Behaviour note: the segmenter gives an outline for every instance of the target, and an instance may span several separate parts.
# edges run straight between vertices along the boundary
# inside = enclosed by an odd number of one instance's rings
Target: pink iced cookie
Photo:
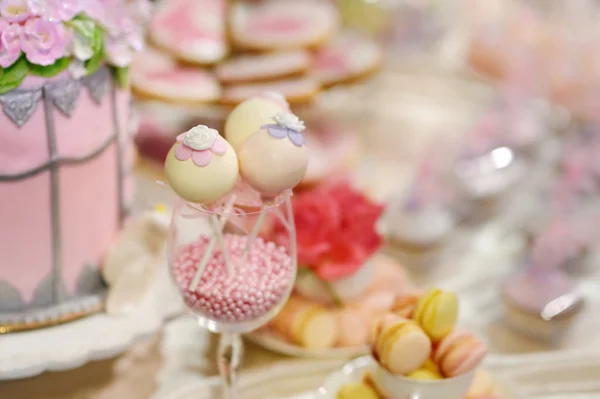
[[[318,81],[324,86],[329,86],[340,83],[350,82],[367,76],[376,71],[382,63],[383,59],[383,55],[382,50],[378,44],[366,38],[351,34],[346,33],[340,35],[332,42],[314,53],[313,58],[313,74]]]
[[[434,354],[433,359],[446,377],[454,377],[471,371],[479,365],[487,354],[487,348],[482,342],[469,332],[465,331],[455,331],[441,341]]]
[[[262,81],[294,76],[304,73],[310,67],[311,61],[309,54],[305,51],[299,50],[297,51],[281,52],[253,55],[241,55],[219,64],[216,68],[216,74],[219,80],[226,84],[245,82],[253,82]]]
[[[259,238],[254,243],[247,262],[239,262],[246,245],[247,237],[230,234],[225,234],[225,244],[231,258],[234,274],[229,275],[220,250],[215,250],[207,265],[197,289],[192,293],[188,289],[209,242],[208,238],[204,237],[180,249],[175,257],[173,274],[187,307],[193,311],[216,322],[235,323],[252,322],[266,317],[286,299],[293,282],[293,263],[284,247],[278,247]]]
[[[211,72],[197,68],[179,66],[173,59],[155,51],[149,51],[136,59],[131,69],[130,79],[134,92],[141,97],[148,99],[155,99],[171,103],[184,104],[197,104],[216,101],[221,94],[221,89],[217,80]]]
[[[287,101],[292,104],[301,104],[309,102],[320,92],[320,86],[314,78],[308,77],[294,78],[269,82],[265,82],[238,84],[224,88],[221,103],[229,105],[236,105],[253,97],[257,97],[266,92],[274,92],[279,93],[284,96]]]
[[[150,25],[149,34],[152,41],[158,46],[164,49],[179,59],[192,63],[203,64],[210,64],[218,62],[226,56],[229,50],[226,38],[226,0],[172,0],[168,2],[162,2]]]
[[[314,47],[326,42],[337,30],[338,22],[338,14],[336,9],[330,2],[317,0],[290,1],[280,0],[269,0],[252,4],[245,2],[235,2],[231,11],[231,38],[237,46],[245,49],[262,50],[285,49]]]

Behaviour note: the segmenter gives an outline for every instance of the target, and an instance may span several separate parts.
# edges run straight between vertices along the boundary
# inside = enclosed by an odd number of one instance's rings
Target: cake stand
[[[31,377],[47,371],[62,371],[79,367],[90,361],[113,357],[127,350],[133,341],[147,336],[155,332],[162,326],[164,321],[181,312],[182,307],[167,275],[167,269],[164,265],[157,275],[156,281],[136,310],[125,316],[112,316],[104,312],[69,323],[50,328],[18,333],[0,335],[0,380],[7,380]]]

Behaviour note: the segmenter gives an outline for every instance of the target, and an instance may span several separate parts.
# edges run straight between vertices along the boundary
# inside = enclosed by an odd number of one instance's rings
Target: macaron
[[[297,297],[291,297],[281,311],[273,320],[271,324],[276,331],[295,344],[311,350],[321,350],[333,347],[338,336],[338,327],[336,318],[333,313],[320,306],[301,299]]]
[[[430,356],[431,352],[431,342],[429,338],[419,326],[413,321],[396,317],[398,318],[387,318],[382,321],[381,329],[376,337],[374,345],[374,352],[380,363],[391,372],[395,374],[404,375],[408,374],[420,368]]]
[[[345,308],[335,313],[338,325],[338,329],[337,346],[342,347],[358,347],[366,345],[368,341],[369,331],[369,325],[366,318],[358,309]]]
[[[413,292],[406,292],[403,294],[397,296],[391,310],[397,315],[401,317],[408,318],[412,318],[418,302],[422,295],[418,290]]]
[[[412,379],[419,380],[427,380],[431,381],[435,380],[439,380],[443,379],[443,376],[438,372],[422,368],[421,368],[407,375],[407,377]]]
[[[446,292],[435,288],[429,290],[420,298],[414,311],[413,318],[422,328],[434,342],[441,340],[453,330],[458,317],[458,299],[455,293],[451,292]]]
[[[433,358],[445,377],[453,377],[467,373],[476,368],[482,361],[487,353],[486,345],[468,331],[455,331],[442,340],[435,351]]]
[[[367,385],[363,383],[350,383],[343,386],[339,391],[335,399],[380,399],[376,391]]]

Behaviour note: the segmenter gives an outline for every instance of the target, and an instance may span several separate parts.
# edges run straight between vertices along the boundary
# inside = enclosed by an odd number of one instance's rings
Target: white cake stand
[[[20,379],[37,375],[47,371],[62,371],[79,367],[90,361],[113,357],[125,351],[134,340],[147,336],[157,331],[166,320],[181,312],[182,306],[178,296],[171,285],[164,266],[157,274],[156,282],[138,308],[127,316],[112,316],[105,313],[101,313],[59,326],[27,332],[15,333],[0,336],[0,380]]]

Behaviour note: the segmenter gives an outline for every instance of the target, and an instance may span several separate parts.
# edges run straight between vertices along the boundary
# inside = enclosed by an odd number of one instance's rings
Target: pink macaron
[[[487,349],[484,343],[469,332],[465,331],[455,331],[442,340],[436,349],[433,358],[435,362],[446,377],[453,377],[464,374],[473,370],[478,366],[487,354]]]

